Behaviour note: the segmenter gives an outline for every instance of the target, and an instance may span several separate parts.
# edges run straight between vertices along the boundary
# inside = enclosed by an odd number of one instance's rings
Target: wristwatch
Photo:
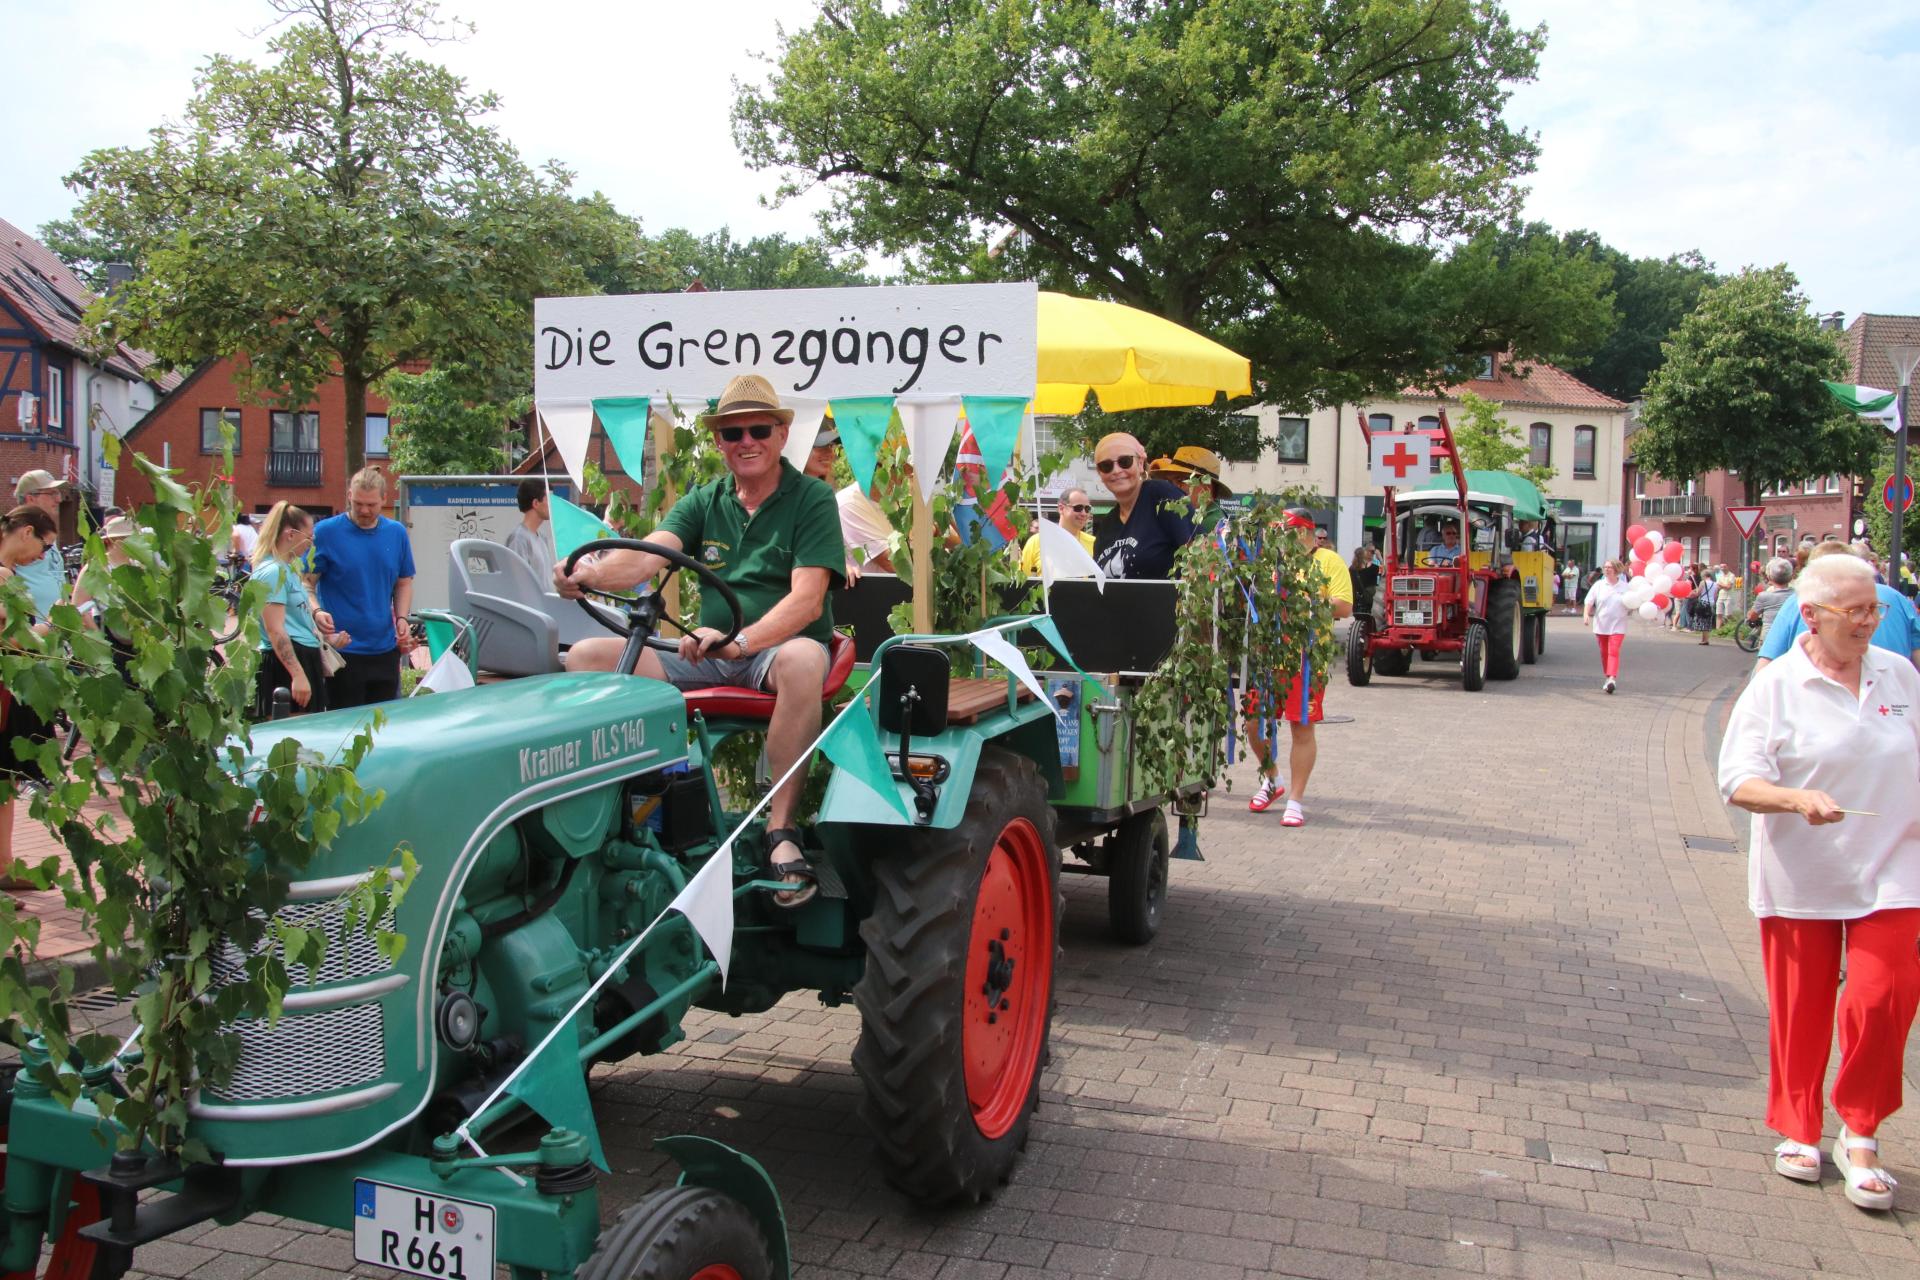
[[[743,629],[735,635],[735,642],[739,650],[739,657],[743,659],[750,656],[751,650],[746,631]]]

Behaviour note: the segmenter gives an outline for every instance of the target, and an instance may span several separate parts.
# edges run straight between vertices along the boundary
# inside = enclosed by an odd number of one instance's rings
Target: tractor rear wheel
[[[863,1024],[852,1062],[867,1089],[862,1109],[892,1183],[921,1203],[980,1200],[1006,1181],[1026,1138],[1049,1038],[1062,899],[1053,815],[1036,765],[1026,757],[992,747],[982,750],[965,815],[953,830],[885,828],[886,855],[874,857],[875,905],[860,929],[868,951],[865,970],[853,993]]]
[[[654,1191],[626,1208],[599,1235],[593,1252],[575,1274],[578,1280],[770,1280],[773,1269],[768,1248],[757,1221],[742,1203],[712,1188],[687,1185]]]
[[[1469,622],[1461,654],[1462,680],[1463,688],[1469,692],[1482,690],[1487,676],[1487,633],[1485,625],[1479,621]]]
[[[1536,637],[1537,639],[1536,616],[1529,613],[1523,613],[1520,630],[1520,661],[1526,665],[1534,665],[1537,660]]]
[[[1136,814],[1121,823],[1113,838],[1109,855],[1108,897],[1110,928],[1117,940],[1133,945],[1145,945],[1157,934],[1168,884],[1171,846],[1165,814],[1157,808]]]
[[[1351,621],[1347,635],[1346,663],[1349,682],[1352,686],[1363,687],[1369,684],[1373,673],[1373,659],[1369,642],[1370,627],[1367,619],[1356,615]]]
[[[1534,650],[1537,657],[1544,656],[1546,645],[1547,623],[1547,614],[1543,612],[1533,620],[1535,631]]]
[[[1519,652],[1520,634],[1525,622],[1522,614],[1520,582],[1513,577],[1491,582],[1487,599],[1487,674],[1495,680],[1510,680],[1517,677],[1520,667]]]
[[[1372,658],[1374,670],[1379,674],[1390,676],[1404,676],[1411,670],[1413,654],[1411,649],[1396,649],[1386,648],[1376,650]]]

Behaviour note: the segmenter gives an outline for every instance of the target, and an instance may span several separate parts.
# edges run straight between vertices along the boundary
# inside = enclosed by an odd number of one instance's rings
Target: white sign
[[[1387,487],[1403,487],[1410,482],[1423,482],[1429,473],[1430,439],[1423,435],[1376,433],[1371,438],[1370,477],[1374,483]]]
[[[1761,506],[1729,506],[1724,508],[1725,513],[1733,519],[1743,538],[1751,537],[1763,516],[1765,508]]]
[[[582,403],[596,397],[640,396],[700,402],[717,395],[733,376],[756,372],[768,378],[782,398],[820,401],[846,397],[920,394],[1032,396],[1037,378],[1037,284],[1026,283],[653,294],[539,299],[535,311],[536,401]]]
[[[436,1280],[492,1280],[495,1263],[495,1211],[491,1206],[364,1179],[355,1180],[354,1254],[357,1261]]]

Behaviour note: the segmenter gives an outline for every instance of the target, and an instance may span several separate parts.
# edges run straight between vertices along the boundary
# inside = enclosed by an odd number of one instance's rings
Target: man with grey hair
[[[410,611],[414,563],[406,527],[384,516],[386,476],[376,467],[366,467],[349,481],[348,512],[316,522],[313,533],[312,578],[327,612],[352,639],[340,652],[346,665],[328,678],[327,704],[330,709],[359,706],[397,698],[400,690],[400,655],[412,647],[406,620]]]
[[[1920,667],[1920,617],[1911,601],[1896,589],[1885,584],[1875,583],[1879,620],[1871,639],[1873,647],[1900,654]],[[1805,601],[1797,589],[1782,604],[1762,644],[1756,666],[1756,672],[1786,654],[1790,646],[1807,631],[1802,604],[1827,604],[1830,600]],[[1808,570],[1825,558],[1843,556],[1863,566],[1871,577],[1873,566],[1857,557],[1850,545],[1837,541],[1819,543],[1808,556]],[[1809,578],[1804,569],[1801,582],[1795,587],[1804,588]]]

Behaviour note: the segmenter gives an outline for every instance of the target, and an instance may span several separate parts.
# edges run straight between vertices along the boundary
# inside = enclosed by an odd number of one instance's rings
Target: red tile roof
[[[81,332],[82,317],[97,296],[75,278],[73,272],[42,244],[7,221],[0,219],[0,290],[47,342],[91,359],[92,355]],[[180,375],[152,372],[155,356],[121,343],[105,361],[105,367],[124,378],[152,380],[163,392],[180,382]]]
[[[1560,368],[1546,363],[1520,363],[1510,370],[1496,359],[1492,379],[1471,379],[1443,388],[1441,396],[1455,401],[1466,391],[1500,404],[1546,409],[1580,409],[1602,411],[1618,411],[1626,408],[1626,404],[1591,387]],[[1409,388],[1402,393],[1405,399],[1430,400],[1437,398],[1429,389]]]
[[[1900,379],[1885,348],[1892,343],[1920,344],[1920,316],[1861,314],[1845,332],[1842,348],[1849,364],[1848,380],[1856,384],[1870,386],[1889,391],[1897,391]]]

